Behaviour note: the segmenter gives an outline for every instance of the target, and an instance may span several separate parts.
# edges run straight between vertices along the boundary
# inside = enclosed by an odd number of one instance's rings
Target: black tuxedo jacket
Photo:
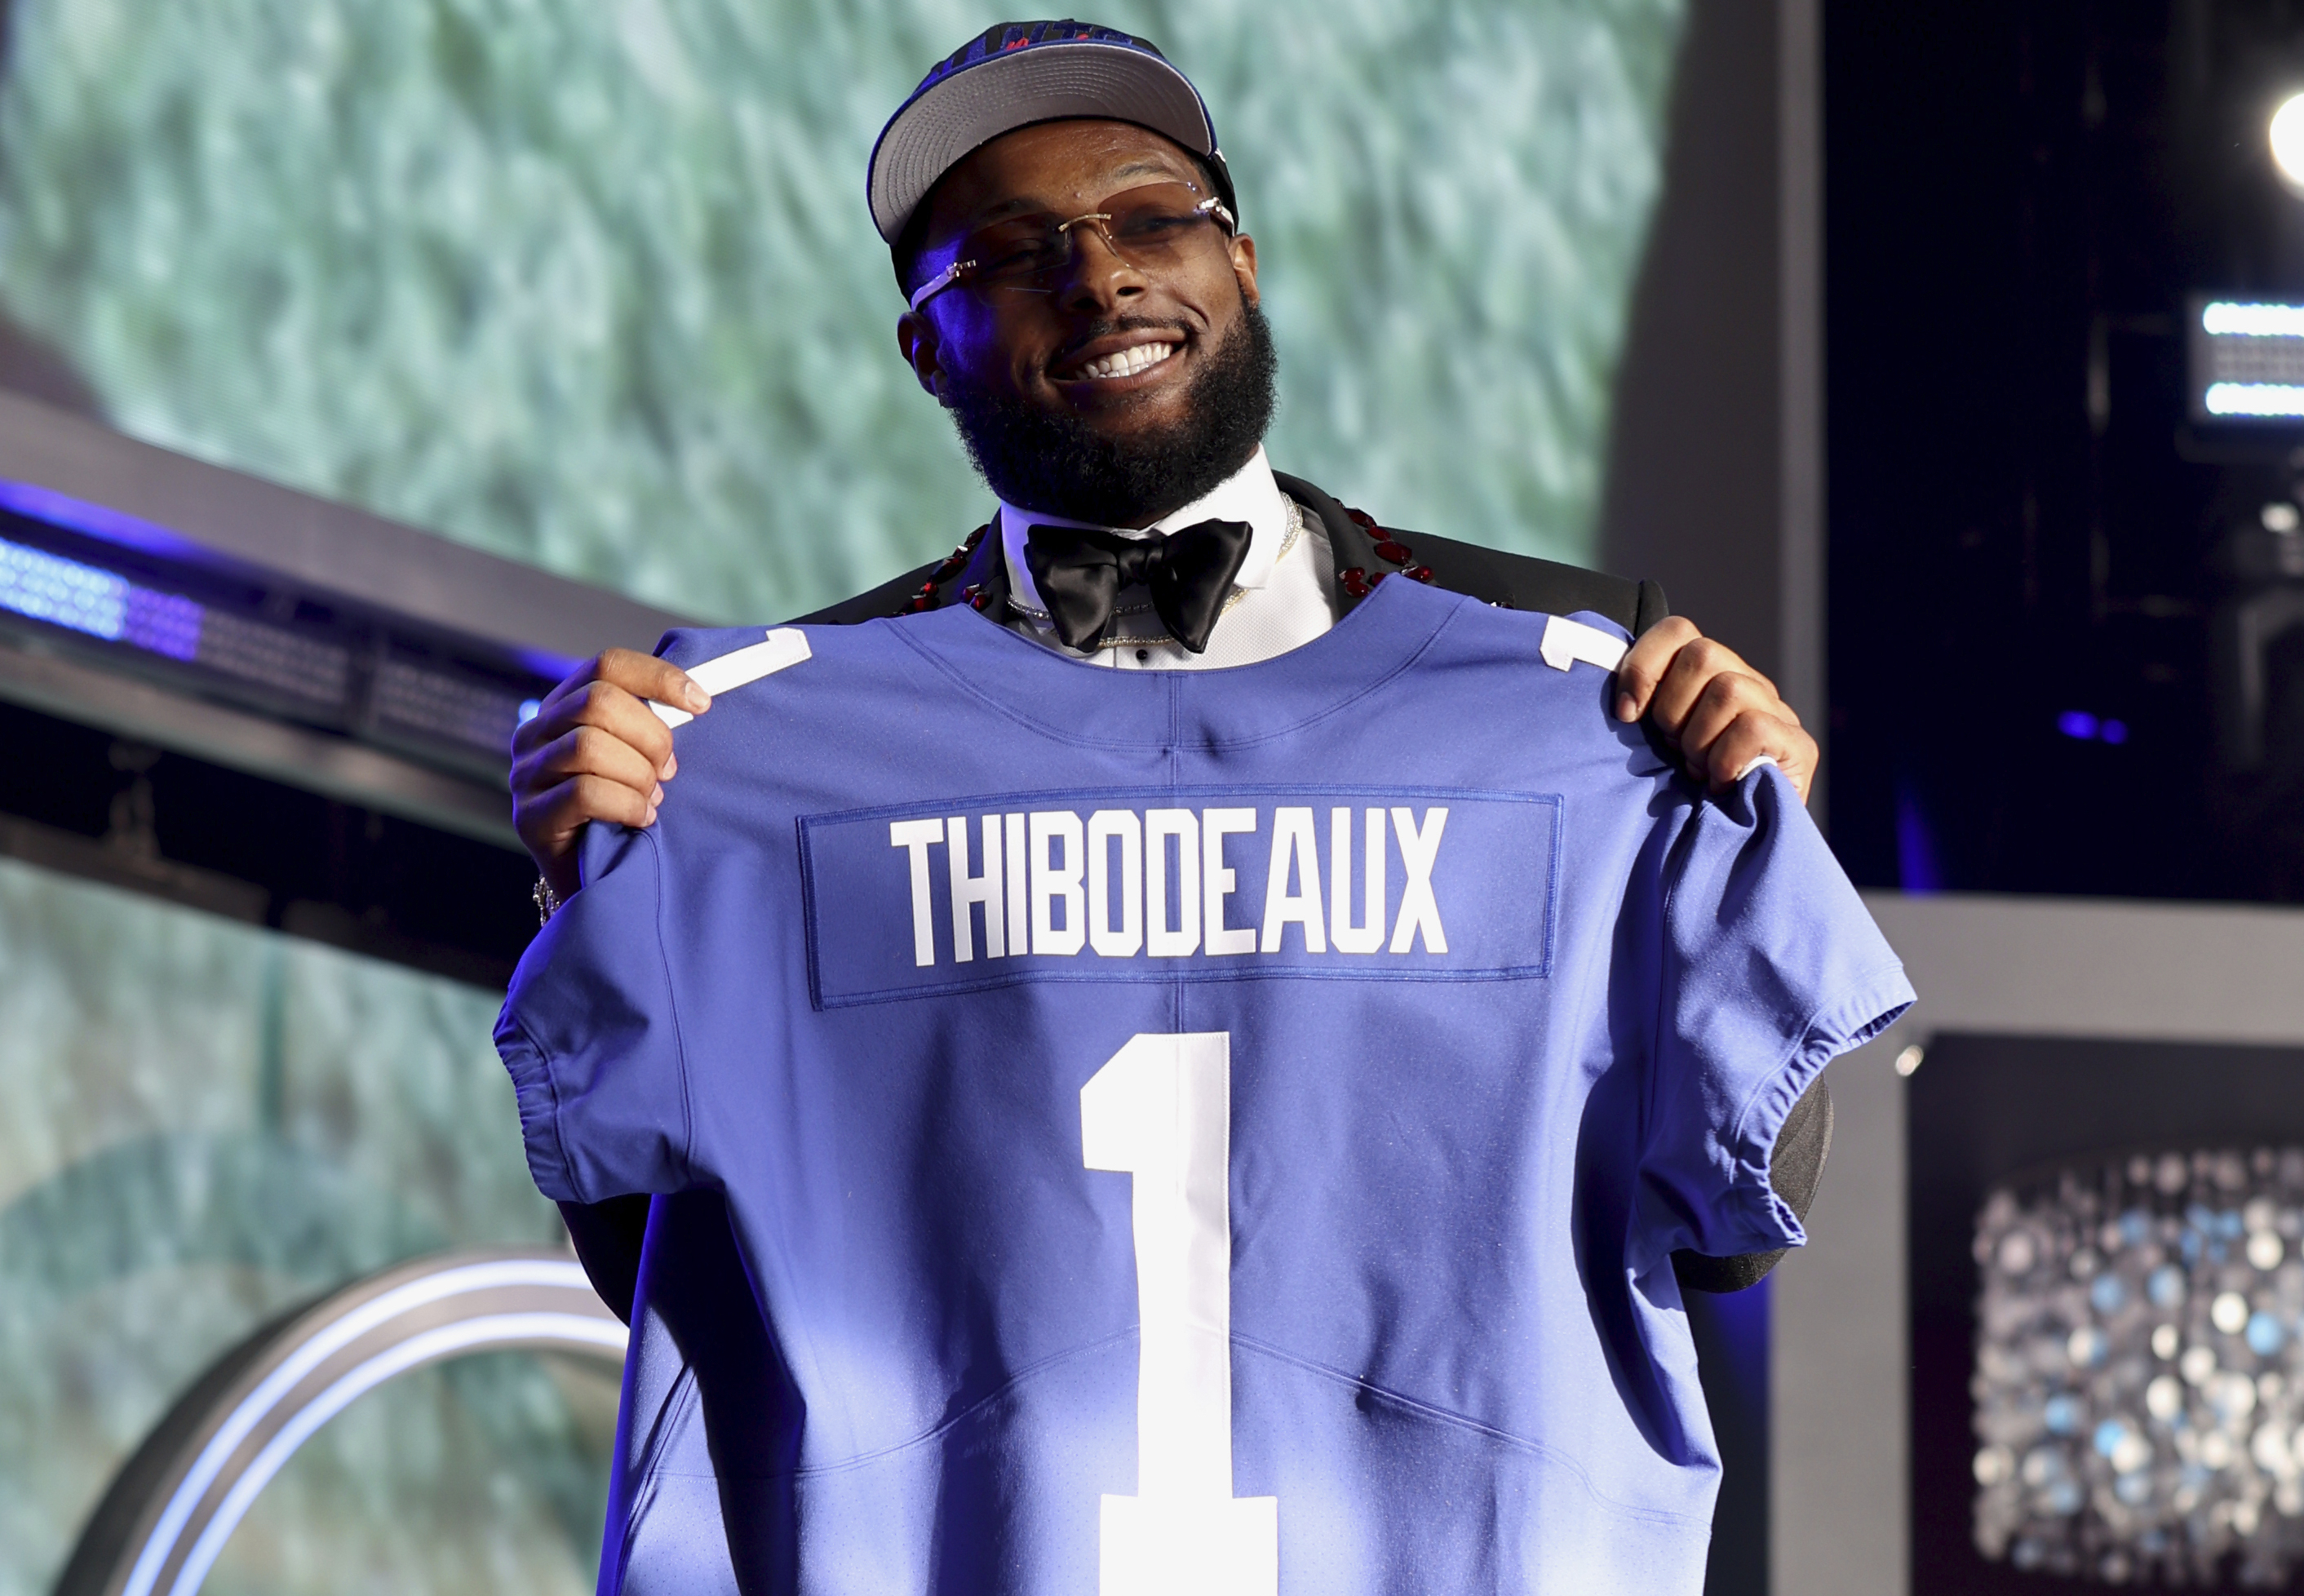
[[[1650,581],[1631,582],[1573,566],[1385,527],[1300,479],[1275,473],[1283,492],[1319,518],[1334,559],[1339,615],[1348,612],[1382,580],[1414,580],[1500,606],[1558,615],[1588,610],[1611,619],[1636,636],[1670,614],[1661,588]],[[1000,540],[987,524],[970,535],[948,557],[800,619],[800,624],[848,624],[965,603],[996,617],[1004,615],[1009,583]],[[561,1204],[575,1247],[602,1299],[630,1322],[650,1201],[644,1194],[588,1206]],[[1792,1108],[1772,1159],[1771,1184],[1805,1220],[1831,1137],[1831,1104],[1820,1078]],[[1784,1254],[1781,1250],[1718,1259],[1684,1251],[1673,1254],[1675,1272],[1683,1288],[1721,1293],[1757,1284]]]
[[[1501,552],[1423,534],[1385,529],[1304,480],[1275,472],[1282,491],[1319,518],[1334,560],[1339,614],[1347,613],[1379,582],[1396,578],[1418,581],[1504,607],[1563,614],[1586,609],[1607,616],[1636,635],[1669,614],[1663,591],[1654,582],[1630,582],[1563,564]],[[1000,542],[987,525],[975,531],[947,558],[896,578],[863,594],[801,618],[802,624],[849,624],[966,603],[1000,617],[1010,589]]]

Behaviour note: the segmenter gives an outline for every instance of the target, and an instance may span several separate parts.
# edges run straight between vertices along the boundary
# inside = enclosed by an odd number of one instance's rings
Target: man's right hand
[[[596,819],[643,828],[654,821],[665,783],[677,772],[671,730],[647,707],[649,700],[699,715],[709,709],[710,700],[682,670],[665,660],[627,649],[611,649],[580,666],[543,699],[538,712],[514,732],[510,775],[516,831],[555,894],[564,900],[578,888],[577,850],[586,825]]]

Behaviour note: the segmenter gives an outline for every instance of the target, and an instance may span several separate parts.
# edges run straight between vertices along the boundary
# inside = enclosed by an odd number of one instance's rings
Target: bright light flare
[[[2204,305],[2201,318],[2203,331],[2214,335],[2255,337],[2304,337],[2304,305],[2276,303],[2215,301]]]
[[[2205,407],[2212,416],[2304,417],[2304,386],[2256,383],[2218,383],[2210,386],[2205,397]]]
[[[2269,124],[2269,140],[2274,161],[2285,181],[2292,187],[2304,191],[2304,92],[2289,97],[2276,110]]]

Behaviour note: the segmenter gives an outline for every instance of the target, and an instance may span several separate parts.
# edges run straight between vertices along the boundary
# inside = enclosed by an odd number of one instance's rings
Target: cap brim
[[[1025,48],[992,57],[947,76],[920,93],[889,123],[873,153],[868,196],[875,223],[885,241],[894,244],[913,211],[944,174],[970,152],[1004,133],[1033,123],[1066,118],[1109,118],[1147,126],[1204,157],[1216,153],[1212,128],[1200,98],[1180,72],[1156,55],[1120,46],[1085,42]]]

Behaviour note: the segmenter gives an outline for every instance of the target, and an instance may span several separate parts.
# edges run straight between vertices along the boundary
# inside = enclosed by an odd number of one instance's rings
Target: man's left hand
[[[1638,637],[1617,668],[1615,712],[1621,721],[1634,722],[1645,715],[1679,753],[1685,769],[1716,791],[1732,785],[1758,758],[1772,758],[1806,802],[1819,759],[1819,748],[1771,681],[1725,646],[1702,636],[1689,620],[1673,615]]]

